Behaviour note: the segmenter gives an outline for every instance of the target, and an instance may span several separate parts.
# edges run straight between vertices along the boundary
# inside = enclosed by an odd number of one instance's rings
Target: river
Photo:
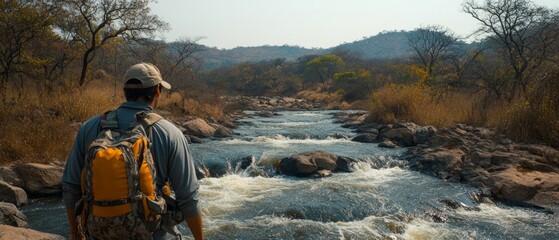
[[[190,145],[194,159],[208,166],[227,166],[229,172],[220,178],[205,178],[201,180],[200,197],[204,220],[204,229],[207,239],[559,239],[559,214],[501,204],[476,203],[471,196],[477,189],[465,184],[449,182],[408,170],[404,161],[397,160],[405,149],[383,149],[374,144],[359,143],[348,140],[356,134],[336,123],[331,111],[303,111],[299,112],[279,112],[275,117],[254,117],[242,119],[243,124],[234,131],[238,134],[231,138]],[[319,150],[360,160],[351,173],[335,173],[331,178],[305,179],[276,174],[273,167],[281,158],[302,152]],[[38,199],[21,209],[33,229],[64,235],[68,232],[63,207],[60,199]],[[248,156],[253,156],[254,163],[245,170],[231,163]],[[191,236],[184,224],[179,227],[186,235]]]

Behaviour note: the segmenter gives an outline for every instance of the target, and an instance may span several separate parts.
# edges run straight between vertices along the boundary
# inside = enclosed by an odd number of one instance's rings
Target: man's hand
[[[80,231],[79,231],[76,214],[74,209],[67,208],[66,211],[70,229],[70,239],[73,240],[80,240],[84,239]]]
[[[186,222],[195,240],[202,240],[204,239],[203,230],[203,224],[202,215],[203,214],[199,213],[195,216],[191,217],[186,217]]]

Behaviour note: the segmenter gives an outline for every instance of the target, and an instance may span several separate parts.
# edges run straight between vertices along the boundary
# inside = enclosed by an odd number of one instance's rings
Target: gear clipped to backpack
[[[149,239],[154,231],[158,229],[163,214],[166,210],[165,200],[157,194],[155,182],[156,174],[153,157],[150,150],[151,134],[151,125],[163,118],[157,114],[149,112],[139,112],[136,116],[136,122],[126,131],[119,131],[116,111],[109,111],[101,116],[101,131],[95,140],[89,145],[85,160],[85,165],[82,171],[81,180],[83,197],[82,198],[83,208],[75,211],[81,215],[81,228],[86,236],[103,239],[107,238],[114,239]]]

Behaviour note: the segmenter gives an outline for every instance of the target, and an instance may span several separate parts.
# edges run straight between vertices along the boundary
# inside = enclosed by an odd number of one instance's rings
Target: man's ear
[[[155,96],[157,96],[157,97],[161,95],[161,91],[162,85],[159,84],[155,89]]]

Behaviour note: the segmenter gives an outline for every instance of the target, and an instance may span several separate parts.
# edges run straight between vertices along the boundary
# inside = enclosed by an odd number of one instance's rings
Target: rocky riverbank
[[[19,211],[17,207],[23,206],[28,203],[28,196],[42,196],[49,195],[60,196],[61,192],[61,180],[63,172],[63,165],[60,163],[54,163],[49,165],[33,163],[23,163],[0,167],[0,239],[12,240],[13,239],[64,239],[64,237],[57,235],[43,233],[30,229],[26,221],[26,216]]]
[[[544,145],[516,143],[491,129],[475,127],[458,124],[452,127],[443,129],[437,129],[431,126],[421,126],[411,123],[381,124],[365,123],[367,113],[360,113],[348,114],[344,113],[336,116],[345,126],[353,129],[360,134],[353,139],[355,141],[377,143],[384,147],[408,147],[408,151],[402,158],[408,161],[411,168],[418,171],[450,181],[465,182],[480,188],[483,194],[477,198],[489,197],[509,203],[526,206],[539,207],[554,211],[559,210],[559,150]]]

